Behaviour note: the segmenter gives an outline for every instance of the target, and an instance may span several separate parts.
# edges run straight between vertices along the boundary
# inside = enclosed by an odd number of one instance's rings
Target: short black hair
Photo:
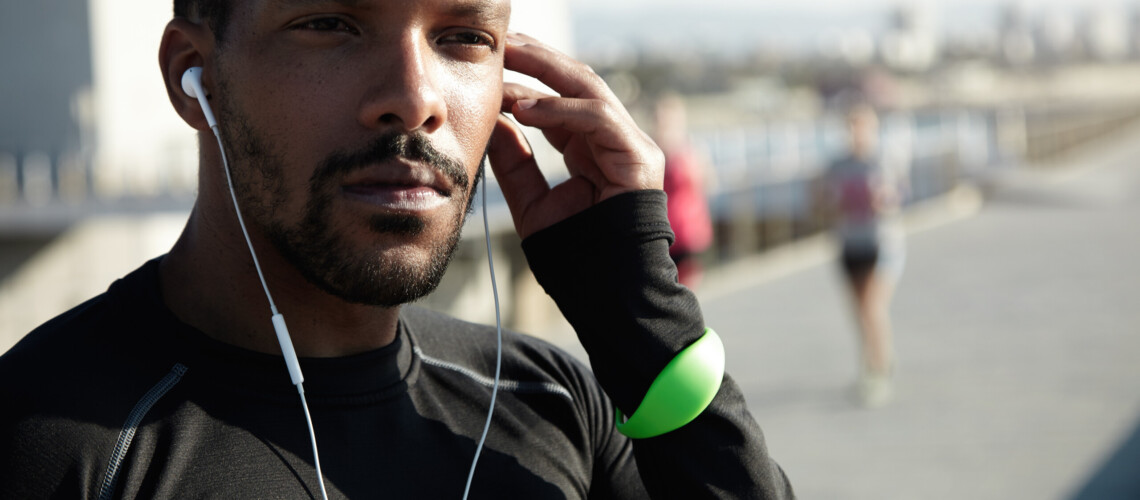
[[[213,32],[216,41],[221,42],[228,23],[232,3],[228,0],[174,0],[174,17],[181,17],[193,20],[206,22]]]

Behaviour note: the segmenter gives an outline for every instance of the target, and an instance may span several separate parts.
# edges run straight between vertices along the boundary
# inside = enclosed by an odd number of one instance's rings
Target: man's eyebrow
[[[272,0],[272,3],[288,7],[325,4],[341,4],[347,6],[357,6],[363,3],[366,0]]]
[[[467,18],[473,18],[488,22],[496,22],[500,21],[505,23],[509,21],[510,13],[510,3],[506,2],[487,0],[477,0],[473,1],[465,1],[457,2],[452,6],[447,9],[448,14],[454,17]]]
[[[489,21],[509,21],[510,13],[510,2],[490,0],[472,0],[468,1],[459,1],[447,7],[445,11],[448,15],[455,17],[474,18]],[[359,6],[368,2],[368,0],[271,0],[276,4],[288,7],[324,4],[341,4],[347,6]]]

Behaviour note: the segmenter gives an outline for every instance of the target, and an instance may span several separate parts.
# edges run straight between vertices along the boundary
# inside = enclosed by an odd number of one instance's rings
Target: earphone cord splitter
[[[271,310],[273,325],[292,380],[300,396],[310,439],[318,482],[322,500],[329,500],[322,473],[315,433],[303,386],[303,378],[297,357],[286,327],[283,316],[279,313],[268,287],[243,219],[234,187],[223,142],[217,124],[210,126],[217,140],[231,197],[239,225],[250,252],[251,257]],[[489,238],[489,226],[486,202],[486,182],[484,182],[482,197],[484,231],[495,307],[497,352],[495,373],[488,413],[481,436],[476,448],[463,493],[463,500],[467,500],[471,487],[478,460],[487,438],[495,407],[500,380],[502,360],[502,334],[501,311],[493,260]],[[484,180],[486,173],[480,173]]]

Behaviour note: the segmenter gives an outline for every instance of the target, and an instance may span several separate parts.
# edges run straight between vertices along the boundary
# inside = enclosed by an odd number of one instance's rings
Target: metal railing
[[[716,233],[715,245],[707,259],[710,263],[737,258],[825,230],[814,186],[828,163],[845,152],[844,122],[837,116],[825,116],[814,120],[770,122],[746,128],[694,131],[694,142],[707,152],[717,172],[709,196]],[[883,117],[880,142],[884,148],[902,148],[908,161],[910,188],[906,203],[915,203],[947,193],[963,182],[1004,169],[1023,165],[1038,166],[1057,161],[1073,150],[1111,134],[1140,117],[1140,104],[1130,103],[1113,106],[1020,108],[933,110],[888,114]]]

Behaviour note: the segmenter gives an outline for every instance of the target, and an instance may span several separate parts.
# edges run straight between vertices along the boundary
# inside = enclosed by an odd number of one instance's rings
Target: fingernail
[[[536,105],[538,101],[535,99],[525,99],[517,101],[519,109],[522,110],[530,109]]]
[[[509,45],[518,46],[522,46],[527,45],[527,42],[522,38],[519,33],[515,32],[508,32],[506,40]]]

